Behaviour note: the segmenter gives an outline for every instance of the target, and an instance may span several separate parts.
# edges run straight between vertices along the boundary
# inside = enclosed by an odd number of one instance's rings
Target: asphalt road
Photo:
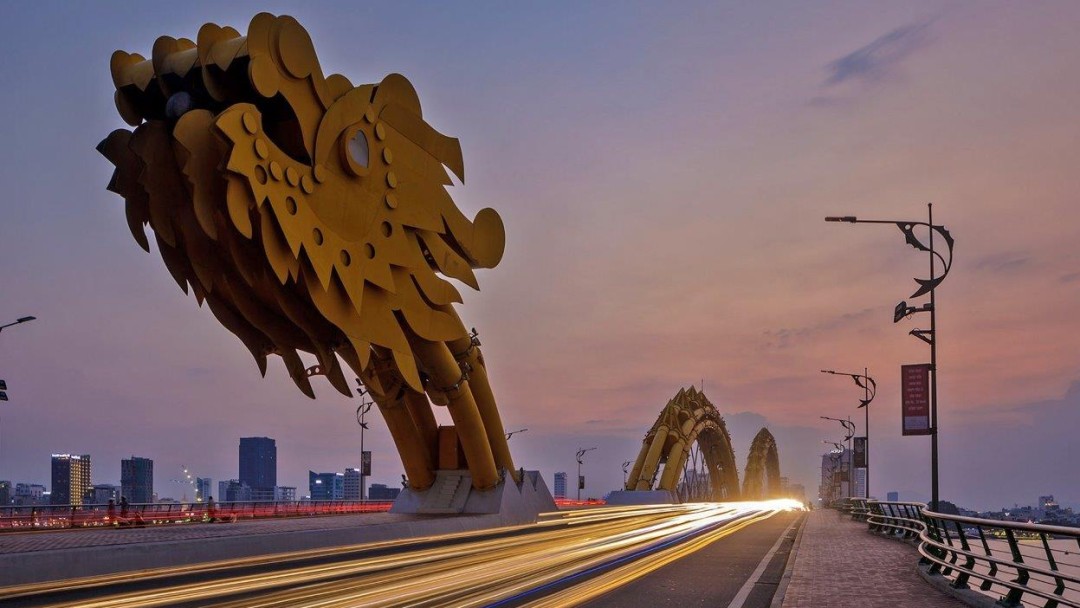
[[[803,513],[792,512],[776,516],[716,541],[693,553],[582,605],[587,608],[657,608],[668,607],[689,608],[699,606],[728,608],[779,539],[780,544],[735,607],[768,608],[784,570],[798,528],[804,517]]]
[[[90,578],[12,588],[0,588],[0,600],[9,600],[11,605],[100,607],[197,606],[265,607],[438,606],[570,606],[592,601],[599,606],[631,606],[659,604],[661,599],[707,597],[713,606],[717,597],[737,597],[742,580],[747,579],[794,517],[779,503],[726,503],[714,504],[607,508],[555,513],[538,524],[495,531],[463,533],[236,560],[230,562]],[[637,587],[638,591],[625,596],[623,590]]]

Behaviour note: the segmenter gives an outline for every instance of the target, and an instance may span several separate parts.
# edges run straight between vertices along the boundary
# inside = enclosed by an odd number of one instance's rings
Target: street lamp
[[[577,500],[581,501],[581,490],[583,486],[583,479],[581,473],[581,469],[583,462],[584,455],[590,451],[597,450],[595,446],[590,448],[580,448],[576,453],[576,458],[578,466]]]
[[[624,482],[623,486],[625,490],[627,482],[629,468],[634,462],[629,460],[622,463],[622,470],[624,474]]]
[[[841,444],[842,461],[848,462],[846,468],[848,473],[849,481],[848,483],[849,497],[852,497],[854,493],[853,488],[853,472],[851,464],[852,451],[851,448],[851,441],[856,432],[854,423],[849,420],[835,418],[824,416],[820,416],[821,419],[829,420],[839,422],[845,430],[846,434],[844,441],[848,443],[848,449],[846,455]]]
[[[905,236],[905,241],[918,250],[928,252],[930,260],[929,268],[931,276],[927,279],[914,279],[919,287],[910,297],[914,298],[929,294],[929,302],[920,307],[909,306],[906,301],[901,301],[894,309],[894,324],[906,317],[919,312],[930,312],[930,330],[914,329],[908,333],[930,345],[931,357],[930,367],[931,375],[930,421],[931,449],[931,478],[932,508],[937,510],[939,498],[938,453],[938,438],[939,432],[937,418],[938,403],[937,396],[938,374],[936,352],[937,354],[935,289],[945,278],[950,270],[953,257],[954,239],[944,226],[933,224],[932,204],[928,203],[928,222],[873,220],[858,219],[854,216],[831,216],[824,219],[828,222],[891,224],[897,226]],[[935,232],[945,241],[948,249],[948,260],[934,249]],[[915,226],[927,227],[928,233],[928,242],[924,244],[914,233]],[[938,277],[936,265],[939,260],[944,269]]]
[[[863,408],[865,416],[865,427],[866,439],[864,455],[865,473],[865,498],[870,499],[869,454],[869,405],[876,395],[876,383],[872,378],[868,376],[868,369],[864,367],[864,374],[860,374],[839,372],[832,370],[819,370],[823,373],[838,375],[849,376],[854,380],[855,384],[864,390],[864,397],[860,402],[859,408]]]
[[[506,433],[506,439],[509,440],[513,435],[523,433],[528,431],[530,429],[526,428],[516,430],[512,431]]]
[[[0,333],[5,328],[35,320],[37,318],[33,316],[25,316],[19,318],[15,321],[4,325],[0,325]],[[6,391],[6,382],[0,379],[0,400],[7,401],[8,399]]]
[[[360,379],[357,377],[358,390],[361,400],[361,402],[356,411],[356,418],[361,430],[361,457],[360,470],[361,490],[360,499],[365,500],[366,480],[366,474],[370,469],[370,459],[365,463],[366,454],[364,448],[364,433],[369,428],[365,419],[367,414],[372,407],[373,403],[367,400],[367,392]]]
[[[5,328],[35,320],[36,320],[36,317],[32,316],[19,317],[16,321],[4,325],[0,325],[0,332]]]

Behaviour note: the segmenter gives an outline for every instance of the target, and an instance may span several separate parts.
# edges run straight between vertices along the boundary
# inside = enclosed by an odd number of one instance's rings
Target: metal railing
[[[244,501],[205,503],[129,503],[126,508],[113,504],[0,506],[0,533],[44,529],[122,527],[136,527],[207,522],[232,522],[245,519],[279,518],[383,512],[390,510],[393,501],[335,501]]]
[[[928,573],[945,577],[955,589],[970,589],[974,586],[989,598],[1006,607],[1039,606],[1046,608],[1071,607],[1080,608],[1080,528],[974,518],[929,511],[923,503],[910,503],[869,501],[868,526],[873,532],[916,543]]]

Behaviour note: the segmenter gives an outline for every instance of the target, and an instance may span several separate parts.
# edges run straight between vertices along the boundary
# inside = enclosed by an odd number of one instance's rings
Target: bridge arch
[[[691,386],[680,390],[665,406],[644,439],[641,450],[628,477],[625,489],[629,491],[659,489],[677,493],[683,502],[733,500],[739,496],[739,480],[729,433],[722,417],[702,392]]]
[[[776,498],[781,494],[780,471],[777,445],[773,436],[766,428],[762,428],[753,439],[748,456],[743,485],[742,496],[744,500],[760,500]]]

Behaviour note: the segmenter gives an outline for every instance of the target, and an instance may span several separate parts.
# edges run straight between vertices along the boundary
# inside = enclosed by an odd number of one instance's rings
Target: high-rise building
[[[866,468],[853,469],[853,451],[845,448],[841,451],[834,450],[822,456],[821,475],[821,485],[819,489],[819,497],[827,502],[833,500],[850,497],[860,498],[866,496]]]
[[[13,489],[10,481],[0,481],[0,505],[6,506],[11,504],[13,497]]]
[[[195,498],[196,502],[205,502],[213,495],[212,490],[212,481],[210,478],[196,477],[196,491]]]
[[[362,500],[362,493],[360,469],[350,468],[346,468],[343,481],[343,498],[346,500]]]
[[[273,489],[277,486],[276,465],[276,443],[274,439],[266,437],[248,437],[240,439],[239,450],[239,482],[251,488],[253,499],[262,500],[273,500]]]
[[[344,493],[344,475],[341,473],[316,473],[309,470],[309,484],[310,498],[312,501],[327,500],[342,500]]]
[[[52,454],[52,486],[50,504],[59,505],[82,505],[88,498],[92,488],[91,473],[91,460],[89,455]]]
[[[90,500],[91,504],[107,504],[109,500],[113,500],[114,503],[118,503],[121,495],[121,489],[115,485],[111,484],[95,484],[92,488],[92,496]]]
[[[275,501],[292,502],[296,500],[296,487],[281,486],[275,487],[274,499]]]
[[[244,502],[252,500],[252,489],[247,485],[238,480],[237,479],[219,482],[219,502]]]
[[[564,499],[566,496],[566,486],[567,474],[564,472],[556,472],[554,475],[554,498],[559,499]]]
[[[121,459],[121,496],[126,498],[131,503],[150,503],[154,501],[153,476],[153,460],[132,455],[130,459]]]

